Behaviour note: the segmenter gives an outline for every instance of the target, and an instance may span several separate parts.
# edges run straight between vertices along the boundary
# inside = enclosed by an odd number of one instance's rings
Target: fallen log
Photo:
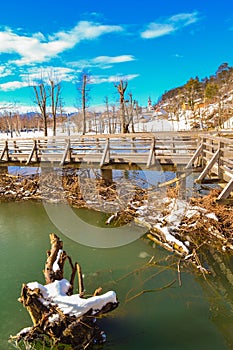
[[[63,249],[63,242],[54,234],[50,234],[51,249],[47,253],[47,259],[45,264],[44,275],[46,283],[45,285],[35,282],[23,284],[19,300],[27,310],[33,322],[33,326],[23,329],[15,336],[10,336],[10,341],[17,345],[21,342],[24,344],[39,343],[45,346],[69,345],[71,349],[86,349],[95,344],[101,344],[105,341],[106,337],[104,333],[96,322],[96,318],[115,309],[119,305],[114,291],[109,291],[103,294],[101,288],[97,288],[91,297],[85,298],[84,291],[84,287],[81,268],[78,263],[73,264],[72,260]],[[64,265],[66,260],[68,260],[72,269],[70,281],[63,277]],[[78,274],[79,294],[73,294],[73,286],[74,278],[76,273]]]

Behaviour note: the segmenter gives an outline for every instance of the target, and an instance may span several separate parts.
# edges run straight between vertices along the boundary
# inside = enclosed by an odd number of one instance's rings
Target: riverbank
[[[104,180],[100,177],[86,176],[86,170],[68,170],[62,172],[48,172],[26,175],[0,174],[0,201],[22,201],[29,200],[53,203],[64,203],[77,208],[90,208],[108,213],[107,225],[118,226],[133,221],[142,226],[146,227],[148,239],[179,256],[184,263],[193,264],[204,274],[209,273],[208,268],[204,268],[201,258],[202,249],[211,247],[220,252],[233,253],[233,207],[216,203],[219,191],[213,189],[209,194],[202,196],[195,194],[188,201],[180,198],[178,184],[168,187],[164,193],[155,188],[138,186],[130,180],[125,184],[123,193],[119,194],[119,184],[113,181]]]

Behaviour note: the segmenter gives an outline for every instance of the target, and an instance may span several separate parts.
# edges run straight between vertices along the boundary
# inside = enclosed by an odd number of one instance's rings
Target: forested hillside
[[[220,65],[215,74],[200,80],[198,76],[190,78],[183,86],[177,87],[165,92],[154,107],[155,110],[162,110],[166,112],[169,119],[176,121],[183,119],[193,128],[221,128],[232,127],[233,107],[233,67],[229,66],[227,62]]]

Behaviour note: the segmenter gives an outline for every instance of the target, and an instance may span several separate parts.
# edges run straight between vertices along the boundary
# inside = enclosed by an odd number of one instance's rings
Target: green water
[[[213,350],[233,349],[233,334],[232,330],[233,320],[233,279],[232,275],[233,265],[231,258],[217,255],[210,252],[206,255],[206,260],[214,273],[205,281],[202,277],[183,268],[181,270],[181,278],[182,286],[179,287],[176,260],[173,256],[142,238],[121,247],[104,249],[85,246],[73,241],[62,234],[51,222],[43,206],[37,203],[0,203],[0,274],[1,278],[0,289],[1,316],[0,325],[0,350],[14,349],[12,345],[8,343],[8,337],[17,333],[21,329],[32,324],[26,311],[18,301],[22,284],[36,280],[44,284],[43,271],[46,255],[46,250],[50,248],[49,239],[49,233],[53,232],[60,236],[64,243],[64,249],[73,259],[81,264],[84,275],[85,288],[87,293],[92,293],[97,287],[102,286],[104,291],[111,289],[116,291],[120,303],[118,308],[99,321],[107,336],[107,341],[102,350],[156,349],[169,350],[215,349]],[[143,268],[153,255],[157,263],[151,268]],[[144,290],[152,290],[156,292],[145,293],[131,300],[129,298]],[[101,216],[92,212],[92,221],[101,222]],[[160,289],[174,280],[172,287],[165,289]],[[69,279],[69,272],[67,268],[66,272]],[[85,216],[84,210],[81,216]]]

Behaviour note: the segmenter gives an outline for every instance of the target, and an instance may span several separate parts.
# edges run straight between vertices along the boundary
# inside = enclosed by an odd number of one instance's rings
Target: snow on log
[[[186,201],[178,198],[166,197],[162,199],[160,211],[156,211],[156,207],[152,203],[146,206],[142,204],[141,206],[136,208],[136,213],[135,222],[148,228],[149,233],[148,233],[147,237],[154,242],[162,246],[169,251],[174,252],[181,256],[185,259],[189,259],[196,264],[195,252],[203,243],[208,244],[209,241],[212,245],[215,243],[222,247],[222,251],[226,247],[232,250],[232,244],[223,233],[221,229],[221,224],[219,219],[215,212],[198,205],[193,205]]]
[[[67,295],[70,287],[69,280],[63,279],[46,285],[42,285],[37,282],[28,283],[27,286],[31,291],[39,289],[39,290],[42,295],[40,302],[47,307],[56,306],[64,315],[68,315],[72,316],[79,317],[90,311],[92,315],[94,315],[101,311],[108,303],[117,304],[116,293],[113,291],[109,291],[99,296],[94,296],[87,298],[81,298],[79,294]]]
[[[85,297],[81,271],[81,267],[77,263],[73,264],[71,259],[63,250],[63,242],[54,234],[50,234],[51,250],[47,252],[47,259],[44,272],[46,283],[45,285],[35,282],[31,282],[23,284],[19,300],[27,310],[33,322],[33,326],[22,329],[16,336],[13,336],[9,339],[17,345],[22,341],[24,345],[28,343],[39,343],[43,345],[66,344],[70,345],[72,349],[86,349],[90,347],[94,344],[101,344],[106,340],[106,336],[97,324],[96,317],[107,313],[115,309],[119,305],[115,291],[108,291],[100,295],[102,289],[98,287],[91,297]],[[69,261],[72,270],[70,281],[63,277],[63,270],[66,259]],[[74,275],[78,273],[79,294],[73,294]]]

